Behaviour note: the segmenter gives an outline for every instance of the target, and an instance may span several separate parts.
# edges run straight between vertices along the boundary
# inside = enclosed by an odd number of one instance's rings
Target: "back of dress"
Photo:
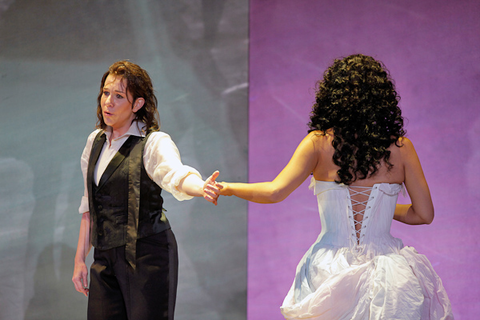
[[[311,246],[297,266],[295,279],[283,303],[281,310],[286,319],[409,319],[453,319],[449,300],[440,279],[425,256],[418,254],[414,248],[403,246],[402,241],[391,236],[390,231],[398,194],[402,189],[402,185],[385,183],[376,184],[371,187],[351,187],[333,182],[317,181],[312,178],[311,187],[317,197],[322,229],[317,241]]]
[[[317,198],[322,228],[320,240],[323,245],[331,245],[337,247],[347,247],[358,253],[370,250],[374,250],[373,254],[384,254],[402,248],[401,240],[391,237],[390,230],[398,194],[402,190],[402,186],[398,184],[381,183],[370,187],[347,186],[343,184],[338,184],[334,182],[318,181],[312,178],[310,186]]]

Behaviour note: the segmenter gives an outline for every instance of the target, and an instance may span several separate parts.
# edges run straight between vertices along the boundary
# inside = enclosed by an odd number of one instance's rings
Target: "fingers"
[[[223,187],[219,184],[215,182],[214,184],[206,184],[204,187],[204,191],[209,193],[216,194],[218,195]]]
[[[212,195],[218,195],[220,194],[220,190],[224,187],[219,184],[215,182],[216,183],[210,184],[205,184],[203,190],[204,188],[204,192],[206,192]]]
[[[89,293],[88,284],[88,272],[85,266],[85,268],[76,266],[74,270],[74,274],[72,278],[72,283],[73,281],[76,290],[81,293],[88,297],[88,291]]]
[[[83,288],[88,290],[88,283],[87,274],[85,274],[83,278]]]
[[[89,289],[87,288],[83,288],[82,291],[79,291],[84,294],[85,297],[88,297]]]
[[[210,187],[211,190],[216,191],[218,190],[217,183],[215,180],[216,180],[219,175],[219,171],[215,171],[205,182],[204,188]]]
[[[219,172],[218,170],[216,171],[210,176],[208,180],[209,180],[210,183],[215,183],[216,178],[218,177],[220,173]]]
[[[204,186],[203,190],[204,194],[204,198],[215,205],[217,205],[217,200],[219,196],[221,188],[221,186],[215,181],[219,175],[219,171],[217,170],[206,180]]]
[[[74,283],[75,289],[79,292],[85,295],[86,296],[88,296],[89,289],[88,288],[85,284],[86,284],[86,280],[85,278],[83,282],[82,279],[72,279],[72,280]]]
[[[207,201],[211,202],[215,205],[217,205],[217,201],[219,194],[213,191],[208,189],[209,188],[204,188],[204,197]]]

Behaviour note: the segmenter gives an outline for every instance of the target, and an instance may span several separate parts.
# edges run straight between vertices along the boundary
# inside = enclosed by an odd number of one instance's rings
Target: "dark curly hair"
[[[403,128],[403,119],[398,103],[400,98],[397,93],[387,70],[383,64],[368,56],[357,54],[336,61],[325,71],[323,79],[317,83],[315,104],[312,109],[309,126],[309,132],[320,130],[324,135],[327,129],[333,129],[334,135],[332,145],[335,150],[332,161],[340,168],[337,172],[339,178],[336,182],[348,185],[359,179],[364,179],[373,175],[377,172],[383,159],[389,171],[394,166],[389,162],[390,154],[389,147],[394,143],[399,146],[399,138],[406,134]]]
[[[101,105],[101,98],[103,94],[103,88],[107,77],[110,74],[121,77],[126,80],[126,91],[130,93],[133,96],[132,107],[137,98],[143,98],[145,101],[144,105],[136,113],[136,120],[142,120],[146,125],[146,133],[159,130],[159,116],[157,108],[158,102],[155,95],[151,79],[147,72],[135,63],[123,60],[124,61],[118,61],[112,64],[102,78],[100,86],[100,92],[97,98],[97,127],[105,130],[107,126],[104,121]]]

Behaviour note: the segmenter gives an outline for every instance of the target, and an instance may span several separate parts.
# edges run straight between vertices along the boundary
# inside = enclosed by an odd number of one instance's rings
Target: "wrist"
[[[77,265],[85,264],[85,259],[77,258],[74,259],[74,264]]]
[[[230,183],[222,182],[219,184],[223,187],[222,188],[220,191],[220,195],[227,196],[232,196],[233,194],[231,189],[229,185],[229,184]]]

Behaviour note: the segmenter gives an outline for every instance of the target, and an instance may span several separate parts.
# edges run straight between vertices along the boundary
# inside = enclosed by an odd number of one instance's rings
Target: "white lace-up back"
[[[402,186],[398,184],[381,183],[373,185],[372,187],[350,186],[333,182],[319,181],[312,179],[311,186],[317,196],[319,207],[319,211],[322,227],[321,234],[325,241],[336,246],[346,246],[356,250],[360,254],[360,247],[364,247],[373,241],[377,242],[379,238],[383,239],[381,243],[391,243],[396,247],[397,241],[391,236],[390,231],[398,193],[402,190]]]
[[[366,214],[366,210],[372,208],[368,204],[370,197],[372,187],[353,186],[348,187],[351,202],[349,218],[353,224],[352,237],[356,237],[357,243],[361,245],[361,241],[364,235],[362,231],[366,226],[366,220],[370,217]],[[374,198],[372,196],[372,201]]]
[[[375,184],[371,187],[348,186],[329,181],[316,181],[313,177],[310,186],[317,198],[321,225],[321,233],[300,261],[297,267],[294,281],[281,307],[282,313],[287,320],[310,319],[354,319],[358,320],[387,319],[409,320],[413,319],[438,320],[453,320],[449,300],[440,280],[427,259],[418,253],[411,247],[404,247],[402,241],[393,237],[390,232],[398,194],[402,189],[401,184],[381,183]]]

